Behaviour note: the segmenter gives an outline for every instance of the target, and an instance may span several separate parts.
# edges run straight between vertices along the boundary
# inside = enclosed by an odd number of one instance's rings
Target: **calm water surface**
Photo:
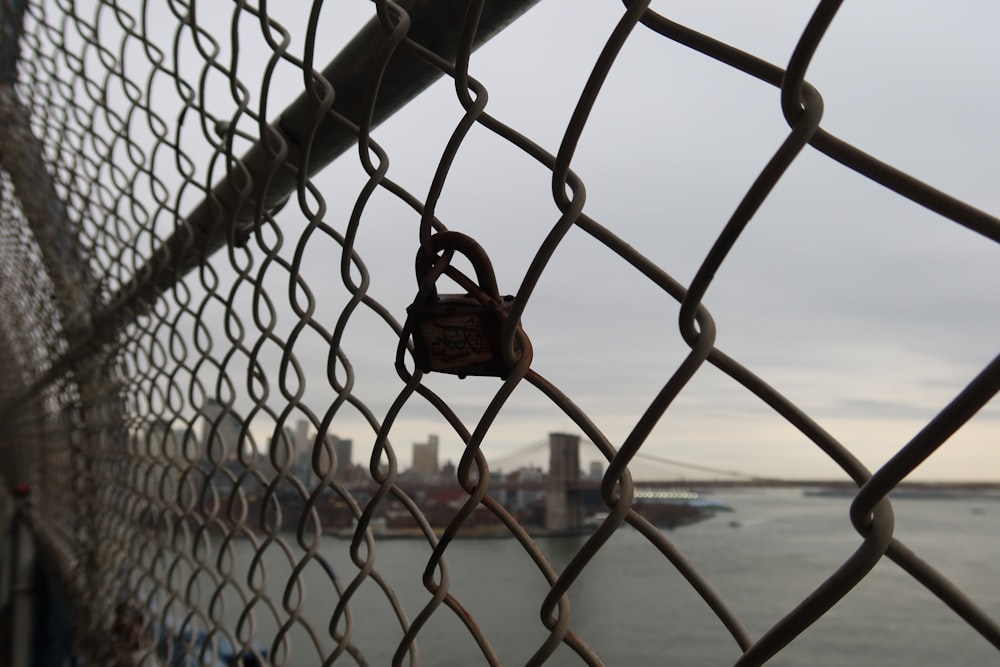
[[[667,534],[715,587],[755,637],[761,635],[836,569],[861,543],[848,522],[848,498],[806,498],[798,491],[720,491],[712,497],[730,504],[735,511]],[[619,530],[571,588],[572,627],[608,665],[732,665],[741,653],[720,622],[664,557],[631,528]],[[768,664],[817,667],[943,665],[977,667],[1000,664],[1000,653],[891,562],[884,561],[831,611]],[[523,665],[548,637],[539,613],[548,586],[515,539],[457,541],[448,550],[452,592],[475,618],[505,665]],[[921,500],[895,500],[896,536],[948,577],[994,618],[1000,618],[1000,500]],[[354,641],[371,666],[389,665],[402,634],[385,596],[370,578],[361,585],[351,604]],[[430,550],[421,540],[378,541],[375,568],[392,587],[412,621],[431,597],[420,581]],[[484,664],[482,655],[454,612],[440,607],[419,634],[420,665],[454,667]],[[302,615],[311,621],[322,647],[332,647],[326,627],[338,598],[325,572],[312,564],[300,576],[304,592]],[[321,664],[312,640],[302,626],[291,623],[287,631],[291,650],[285,664],[303,667]],[[279,606],[291,565],[274,545],[263,553],[268,582],[262,583]],[[359,572],[349,559],[347,540],[327,540],[321,551],[344,588]],[[583,544],[583,538],[551,538],[536,541],[557,569],[562,568]],[[261,605],[255,616],[257,640],[269,645],[278,623]],[[562,646],[546,664],[556,666],[585,664],[569,650]],[[247,563],[253,552],[248,543],[239,543],[235,556]],[[229,601],[226,615],[231,618],[239,606]],[[345,654],[336,664],[357,664]]]

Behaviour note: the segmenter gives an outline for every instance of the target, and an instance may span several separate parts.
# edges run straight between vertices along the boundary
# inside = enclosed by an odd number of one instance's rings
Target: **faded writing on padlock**
[[[476,274],[480,294],[441,294],[432,286],[408,308],[414,347],[414,363],[423,372],[444,372],[464,377],[468,375],[506,377],[510,370],[501,351],[501,334],[514,302],[511,296],[500,297],[493,270],[485,251],[471,238],[456,232],[442,232],[432,236],[432,246],[435,253],[449,249],[463,255],[471,262]],[[418,284],[423,284],[433,267],[435,257],[423,250],[417,257],[416,268]],[[520,354],[519,338],[524,334],[519,325],[515,339],[515,355]]]

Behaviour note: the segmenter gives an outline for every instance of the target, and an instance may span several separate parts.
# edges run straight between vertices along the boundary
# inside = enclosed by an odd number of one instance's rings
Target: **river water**
[[[735,510],[667,534],[721,594],[755,637],[761,635],[836,569],[860,545],[847,517],[849,498],[806,497],[798,490],[725,490],[712,495]],[[671,565],[633,529],[619,530],[571,588],[571,626],[609,666],[733,664],[741,652],[721,624]],[[977,667],[1000,664],[1000,653],[893,563],[883,560],[868,578],[768,664],[821,667],[943,665]],[[505,665],[523,665],[549,636],[538,615],[548,586],[515,539],[459,540],[448,548],[452,592],[473,616]],[[895,500],[896,536],[944,574],[995,619],[1000,619],[1000,500],[988,497],[945,500],[905,499]],[[300,611],[319,636],[312,640],[302,624],[289,623],[287,634],[290,653],[273,655],[277,663],[303,667],[322,664],[320,654],[334,645],[325,633],[338,597],[326,573],[312,564],[299,575],[304,595]],[[370,666],[389,665],[402,634],[385,597],[371,579],[365,581],[352,599],[353,641]],[[394,589],[411,620],[431,597],[420,581],[430,548],[420,540],[379,540],[374,567]],[[421,666],[456,667],[485,664],[481,653],[455,614],[441,606],[418,635]],[[263,551],[268,590],[280,609],[283,586],[293,566],[274,544]],[[325,539],[321,552],[344,587],[359,571],[350,561],[347,540]],[[583,538],[538,538],[537,544],[558,570],[583,545]],[[258,604],[254,615],[256,642],[270,646],[278,624],[289,617],[279,610],[277,617]],[[556,666],[585,664],[564,646],[545,664]],[[254,554],[249,542],[240,542],[234,555],[245,565]],[[240,611],[230,596],[226,617]],[[336,664],[358,664],[345,654]]]

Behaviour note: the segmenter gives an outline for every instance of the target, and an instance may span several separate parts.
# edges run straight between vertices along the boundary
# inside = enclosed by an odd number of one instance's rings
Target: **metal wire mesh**
[[[990,401],[1000,387],[1000,356],[985,365],[960,393],[875,472],[804,410],[720,347],[705,295],[765,200],[804,151],[820,154],[991,242],[1000,242],[1000,220],[867,154],[821,127],[822,97],[805,78],[841,3],[819,2],[784,68],[671,20],[641,2],[626,2],[597,55],[557,143],[546,147],[487,111],[487,81],[478,80],[472,51],[534,4],[447,0],[276,7],[239,1],[229,5],[4,0],[0,196],[0,331],[5,477],[33,480],[33,520],[43,549],[53,556],[76,613],[78,650],[97,664],[207,664],[228,651],[240,664],[368,664],[355,631],[376,616],[393,664],[446,664],[444,656],[418,653],[421,637],[440,626],[490,665],[511,661],[454,588],[448,557],[457,534],[471,531],[484,512],[514,540],[539,577],[540,634],[523,639],[527,664],[543,664],[567,646],[580,664],[604,664],[574,627],[569,605],[574,587],[623,524],[630,524],[701,597],[731,639],[735,665],[762,664],[781,652],[887,558],[940,598],[987,641],[1000,649],[998,624],[896,536],[888,493]],[[849,510],[858,548],[770,629],[756,637],[675,543],[635,509],[635,459],[678,397],[712,366],[798,431],[859,487]],[[584,180],[573,170],[575,153],[619,53],[639,33],[649,31],[778,92],[787,132],[686,282],[679,279],[585,207]],[[621,435],[586,408],[570,376],[553,369],[529,339],[534,293],[580,235],[648,282],[651,301],[635,308],[675,316],[687,351],[660,375],[655,391]],[[578,430],[608,464],[599,491],[608,515],[558,564],[539,548],[522,521],[499,501],[487,444],[508,405],[538,404]],[[431,370],[440,360],[419,360],[423,308],[443,275],[462,286],[461,307],[495,314],[493,358],[502,378],[453,380]],[[496,264],[500,284],[518,291],[505,303],[483,277],[494,269],[472,239],[499,248],[500,234],[475,220],[504,196],[502,182],[471,190],[460,173],[484,141],[502,142],[550,194],[531,222],[493,222],[518,241],[508,266]],[[430,515],[418,486],[401,473],[398,442],[428,423],[464,443],[450,486],[461,492],[443,520]],[[404,595],[381,565],[379,523],[387,513],[403,516],[428,549]],[[420,92],[440,76],[451,86],[451,118],[421,119]],[[359,423],[368,467],[351,466],[331,436]],[[402,136],[423,156],[418,178],[396,180],[389,159],[408,159]],[[414,129],[381,138],[377,127],[399,109]],[[471,216],[445,195],[456,181],[477,204]],[[344,533],[345,562],[332,566],[324,550]],[[459,566],[497,587],[507,585],[463,561]],[[330,34],[348,34],[369,21],[348,45]]]

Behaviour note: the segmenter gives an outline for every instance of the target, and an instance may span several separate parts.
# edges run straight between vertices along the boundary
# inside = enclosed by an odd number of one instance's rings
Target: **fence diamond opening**
[[[574,621],[582,581],[629,525],[663,567],[716,620],[712,646],[736,665],[757,665],[779,657],[880,564],[890,563],[932,593],[989,645],[1000,648],[998,623],[897,533],[889,493],[974,420],[1000,388],[1000,357],[986,359],[871,471],[864,438],[836,438],[808,398],[795,400],[720,341],[767,336],[768,295],[744,295],[757,318],[713,319],[710,290],[768,260],[740,255],[749,235],[780,215],[766,206],[784,188],[801,187],[802,164],[817,164],[865,182],[907,213],[994,252],[1000,220],[856,146],[824,126],[824,98],[807,76],[838,23],[839,2],[820,2],[788,42],[783,66],[683,24],[645,2],[564,4],[558,24],[533,1],[417,0],[299,4],[2,0],[0,78],[0,433],[6,483],[30,482],[29,524],[71,607],[76,649],[89,664],[470,664],[603,664],[602,651]],[[697,434],[722,427],[727,409],[748,403],[805,451],[858,488],[845,503],[857,547],[829,570],[819,567],[809,591],[766,627],[736,608],[647,512],[636,481],[677,414],[690,414],[699,383],[710,385]],[[661,176],[698,168],[685,137],[698,131],[677,69],[720,74],[748,96],[745,108],[701,108],[730,118],[694,138],[700,149],[740,184],[730,202],[719,179],[704,183],[700,213],[679,206],[686,183]],[[553,425],[549,475],[525,467],[517,485],[497,474],[506,454],[541,422]],[[679,87],[664,115],[627,98],[618,61],[643,48],[642,89]],[[470,600],[472,589],[520,591],[535,631],[506,635],[511,618]],[[508,572],[487,571],[454,540],[475,534],[508,537],[498,549],[519,563]],[[821,239],[823,212],[805,194],[797,224]],[[867,218],[865,223],[904,245],[907,227]],[[553,554],[537,537],[575,532],[565,553]],[[742,468],[706,444],[707,471]],[[447,441],[462,443],[442,482],[438,461]],[[618,136],[595,162],[588,138],[602,132]],[[572,41],[591,58],[570,68],[561,49]],[[627,643],[633,639],[611,614],[598,624]],[[555,110],[544,89],[578,91]],[[756,134],[754,148],[731,144],[731,130]],[[600,480],[581,479],[580,466],[599,459]],[[406,563],[388,538],[411,535]],[[414,448],[412,466],[399,462],[412,440],[439,433]],[[544,519],[531,514],[528,498],[544,503]],[[991,331],[993,303],[976,331]],[[658,162],[641,163],[649,143]]]

